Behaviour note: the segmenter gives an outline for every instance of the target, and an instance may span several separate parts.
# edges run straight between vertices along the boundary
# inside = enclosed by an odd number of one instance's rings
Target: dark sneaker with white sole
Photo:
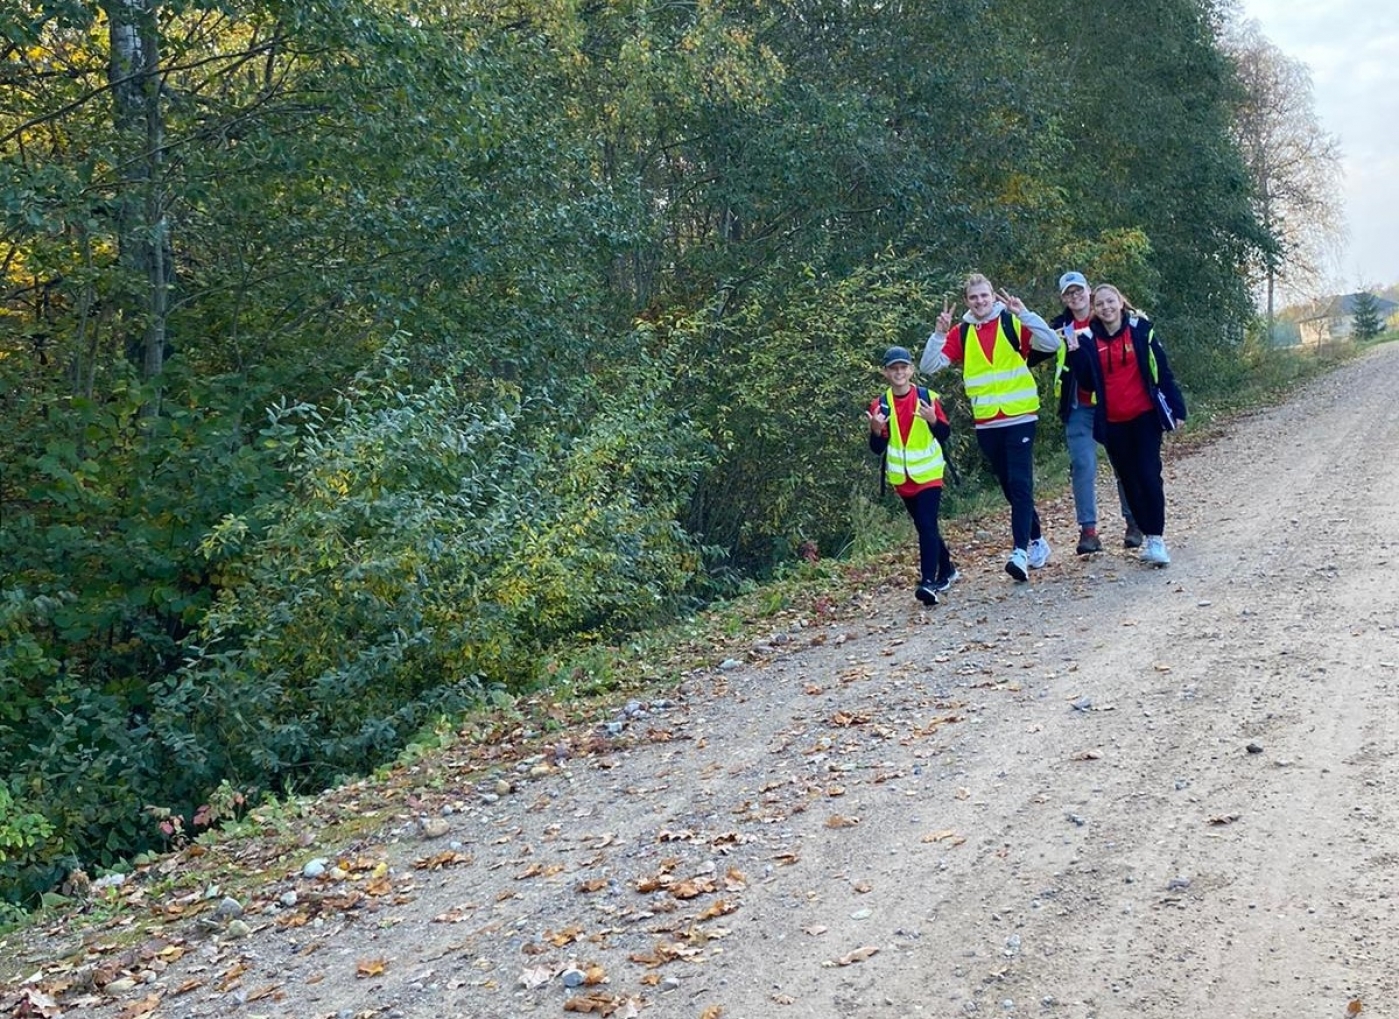
[[[924,581],[915,589],[915,597],[922,603],[931,607],[937,605],[939,601],[938,594],[934,587],[933,582],[929,581]]]
[[[1134,549],[1139,548],[1143,545],[1144,535],[1140,528],[1133,524],[1129,524],[1126,528],[1123,541],[1123,547],[1129,549]]]
[[[1103,546],[1095,528],[1084,527],[1081,531],[1076,548],[1076,555],[1086,555],[1101,552]]]

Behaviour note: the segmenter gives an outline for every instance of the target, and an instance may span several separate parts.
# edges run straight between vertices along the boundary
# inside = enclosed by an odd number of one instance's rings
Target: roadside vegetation
[[[393,761],[451,721],[545,697],[569,705],[659,668],[658,634],[718,625],[843,583],[900,532],[863,446],[857,415],[877,384],[876,353],[893,342],[918,347],[959,277],[976,266],[1046,311],[1065,265],[1117,283],[1155,316],[1198,413],[1229,413],[1308,374],[1310,362],[1250,342],[1249,269],[1277,245],[1257,219],[1230,126],[1239,90],[1213,3],[1061,5],[1006,0],[968,13],[919,4],[864,15],[846,4],[541,5],[522,12],[467,0],[428,7],[374,2],[90,5],[24,0],[0,16],[0,405],[0,907],[8,917],[41,903],[76,872],[97,874]],[[948,503],[951,514],[975,513],[984,483],[960,392],[948,392],[965,484]],[[1135,73],[1085,80],[1073,70],[1100,49]]]

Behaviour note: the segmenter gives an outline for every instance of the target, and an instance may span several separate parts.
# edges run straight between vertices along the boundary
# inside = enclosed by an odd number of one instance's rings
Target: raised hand
[[[997,296],[1001,300],[1005,307],[1018,316],[1025,311],[1025,305],[1019,298],[1012,295],[1004,289],[997,292]]]
[[[953,320],[953,314],[952,307],[948,299],[944,297],[944,306],[942,311],[938,316],[936,322],[936,332],[945,334],[950,330]]]

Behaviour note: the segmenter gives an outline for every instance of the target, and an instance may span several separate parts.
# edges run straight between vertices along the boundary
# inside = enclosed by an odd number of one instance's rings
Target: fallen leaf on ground
[[[954,846],[966,843],[966,836],[959,834],[956,830],[950,829],[946,829],[926,834],[921,841],[925,843],[934,843],[943,841],[947,841]]]
[[[415,861],[412,865],[414,869],[425,870],[437,870],[449,866],[461,864],[471,864],[474,858],[453,850],[449,850]]]
[[[16,1007],[15,1015],[42,1017],[46,1019],[50,1017],[58,1017],[62,1015],[62,1010],[54,999],[48,995],[34,989],[25,989]]]
[[[556,947],[562,948],[575,941],[583,932],[584,928],[578,924],[563,929],[557,932],[550,930],[545,931],[543,937]]]
[[[382,975],[387,969],[387,960],[383,958],[358,960],[356,968],[356,976],[362,978]]]
[[[628,958],[633,962],[650,967],[658,967],[677,959],[694,959],[702,955],[702,950],[666,941],[660,941],[655,944],[649,953],[637,952],[631,954]]]
[[[669,891],[675,899],[686,900],[714,892],[716,888],[713,882],[707,879],[692,880],[682,881],[673,885]]]
[[[476,907],[473,903],[459,907],[455,907],[434,917],[432,923],[459,923],[468,918]]]
[[[160,1005],[161,999],[160,994],[152,994],[140,1000],[129,1004],[118,1013],[118,1019],[139,1019],[150,1014]]]
[[[736,903],[731,903],[721,899],[716,901],[700,913],[698,917],[699,920],[705,920],[729,914],[735,911],[738,907]]]
[[[878,953],[879,949],[877,946],[863,946],[840,958],[826,961],[822,965],[826,967],[844,967],[867,959]]]
[[[597,1014],[607,1018],[615,1015],[618,1019],[632,1019],[640,1013],[635,1001],[629,998],[600,995],[589,995],[572,998],[564,1003],[563,1011]]]
[[[1353,999],[1348,1003],[1346,1011],[1348,1016],[1356,1016],[1362,1011],[1363,1005],[1360,999]]]
[[[1221,826],[1230,824],[1240,819],[1241,815],[1237,813],[1227,813],[1213,816],[1208,819],[1208,824],[1216,826]]]
[[[838,814],[834,814],[829,817],[826,822],[826,827],[831,828],[842,828],[853,827],[859,824],[860,819],[857,817],[847,817]]]
[[[281,1000],[280,992],[281,988],[281,984],[269,984],[249,994],[245,1001],[256,1001],[271,996],[275,996],[273,1000]]]

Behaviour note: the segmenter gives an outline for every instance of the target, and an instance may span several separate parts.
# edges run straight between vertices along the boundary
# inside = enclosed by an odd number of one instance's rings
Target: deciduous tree
[[[1277,290],[1281,288],[1299,297],[1312,296],[1325,275],[1327,252],[1343,238],[1345,232],[1340,195],[1341,162],[1338,139],[1323,130],[1315,112],[1310,74],[1304,63],[1287,56],[1266,38],[1256,22],[1248,22],[1230,31],[1225,40],[1234,64],[1240,92],[1233,124],[1234,135],[1248,171],[1256,217],[1273,240],[1250,264],[1262,288],[1266,320],[1270,334],[1274,323]]]

